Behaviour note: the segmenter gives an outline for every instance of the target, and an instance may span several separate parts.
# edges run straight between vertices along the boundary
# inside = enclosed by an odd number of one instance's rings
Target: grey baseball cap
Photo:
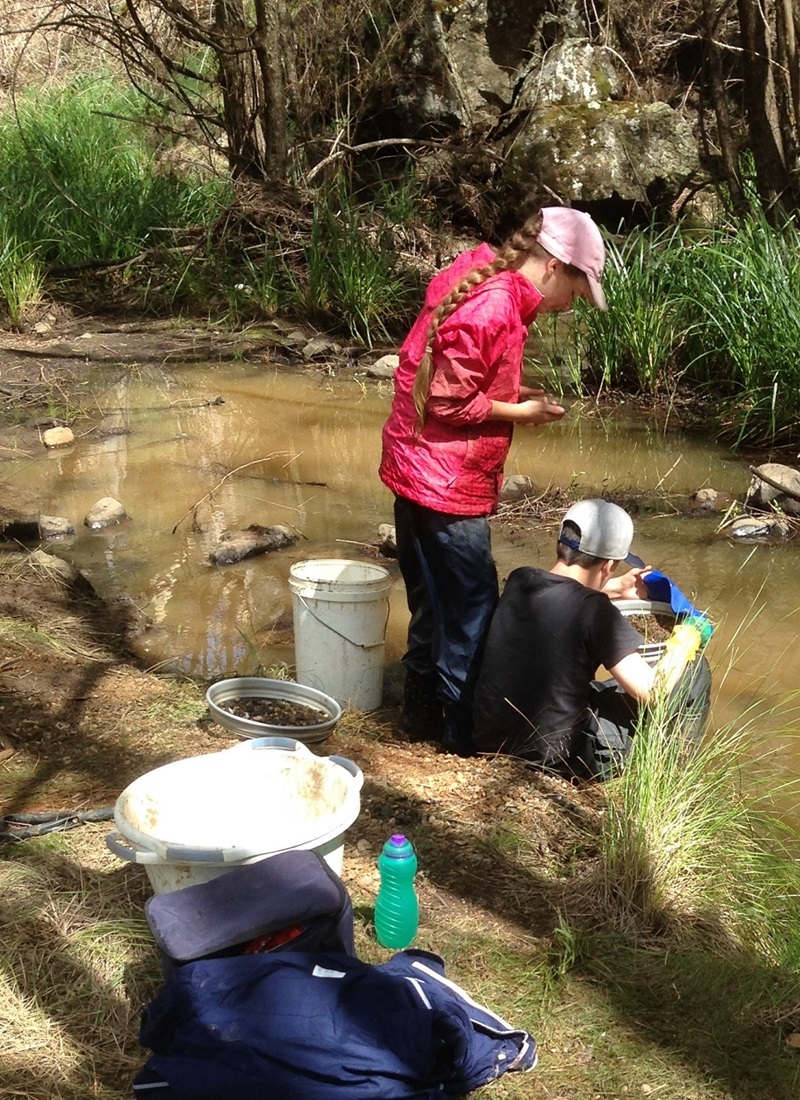
[[[634,565],[641,565],[641,560],[629,551],[633,535],[633,523],[629,515],[619,506],[602,499],[589,499],[577,503],[570,507],[563,518],[558,541],[565,545],[598,558],[622,561]],[[564,532],[563,528],[565,521],[570,521],[579,531],[578,539],[572,532]]]

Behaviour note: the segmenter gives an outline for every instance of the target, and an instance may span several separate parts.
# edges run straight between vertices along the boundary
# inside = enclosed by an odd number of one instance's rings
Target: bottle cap
[[[390,858],[405,858],[414,854],[414,847],[404,834],[397,833],[392,835],[386,842],[383,847],[383,854]]]

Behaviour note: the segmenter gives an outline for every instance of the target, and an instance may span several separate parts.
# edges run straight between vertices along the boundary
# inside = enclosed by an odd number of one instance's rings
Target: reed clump
[[[750,953],[769,965],[790,971],[800,959],[800,864],[792,857],[796,840],[775,809],[776,794],[782,783],[766,757],[753,760],[753,747],[763,715],[755,711],[721,729],[708,733],[698,746],[684,737],[675,707],[662,700],[643,716],[624,774],[609,786],[600,850],[602,906],[612,927],[638,937],[665,937],[673,943],[695,943],[713,954]]]
[[[796,442],[800,405],[800,230],[795,218],[788,218],[776,227],[756,208],[738,224],[713,227],[699,232],[678,227],[653,228],[610,243],[606,280],[609,312],[584,310],[575,364],[587,359],[591,365],[584,379],[598,385],[672,394],[681,386],[709,400],[702,414],[715,426],[718,437],[735,445]],[[581,372],[576,366],[572,373],[577,381]]]

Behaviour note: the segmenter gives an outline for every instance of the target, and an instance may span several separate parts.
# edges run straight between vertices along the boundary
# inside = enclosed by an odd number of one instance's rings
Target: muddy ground
[[[29,547],[0,542],[0,731],[3,741],[0,799],[3,815],[33,811],[108,807],[131,780],[168,760],[224,749],[236,740],[210,721],[203,699],[205,684],[170,679],[145,668],[128,645],[140,624],[129,606],[102,603],[85,582],[67,584],[32,560]],[[604,798],[598,788],[581,791],[535,774],[523,762],[498,759],[463,760],[438,753],[433,745],[406,743],[397,731],[397,678],[389,677],[388,706],[370,715],[348,715],[328,741],[314,746],[314,751],[349,756],[365,773],[362,814],[347,836],[345,879],[357,903],[369,907],[378,883],[375,862],[382,840],[398,828],[416,836],[420,850],[423,921],[434,923],[446,911],[488,930],[502,921],[514,937],[548,933],[561,900],[547,871],[569,856],[598,827]],[[107,385],[109,374],[139,364],[213,359],[245,354],[284,362],[293,369],[319,369],[313,358],[302,356],[303,335],[285,330],[254,333],[239,339],[162,324],[123,323],[112,328],[83,319],[60,325],[58,334],[0,335],[0,385],[5,421],[25,424],[25,446],[36,452],[56,396],[61,407],[70,408],[79,388]],[[530,838],[538,851],[544,873],[537,882],[521,882],[512,851],[502,858],[502,819]],[[0,450],[0,520],[19,516],[28,507],[3,480]],[[96,838],[102,852],[107,825],[84,825]],[[346,348],[340,362],[348,367]]]

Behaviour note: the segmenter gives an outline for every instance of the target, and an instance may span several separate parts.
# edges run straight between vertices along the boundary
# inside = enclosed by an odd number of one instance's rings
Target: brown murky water
[[[85,425],[123,434],[80,435],[71,451],[25,455],[2,462],[0,476],[17,490],[20,506],[70,518],[77,534],[57,549],[86,573],[103,596],[131,598],[154,622],[140,643],[153,665],[165,662],[203,680],[293,661],[288,570],[298,558],[359,556],[382,522],[392,522],[392,500],[377,478],[381,428],[391,400],[391,383],[283,373],[245,363],[129,376],[108,391]],[[750,481],[746,463],[703,441],[658,433],[652,426],[619,413],[604,421],[575,407],[559,426],[517,432],[506,472],[528,474],[537,488],[571,485],[580,496],[635,487],[663,494],[659,508],[638,516],[634,550],[674,579],[719,625],[707,651],[716,675],[715,724],[733,721],[746,709],[793,774],[800,774],[800,747],[794,733],[793,693],[800,679],[799,543],[776,547],[735,545],[713,538],[717,518],[689,519],[679,510],[689,492],[706,485],[741,497]],[[289,524],[303,536],[295,547],[228,567],[208,564],[209,546],[224,530],[252,524]],[[520,563],[551,565],[554,531],[527,531],[511,537],[499,527],[493,538],[501,578]],[[83,527],[83,518],[93,502],[108,494],[120,499],[133,521],[97,534]],[[402,582],[396,574],[387,639],[387,660],[396,660],[402,653],[406,619]],[[201,405],[222,394],[225,404]],[[13,448],[13,433],[2,441]]]

